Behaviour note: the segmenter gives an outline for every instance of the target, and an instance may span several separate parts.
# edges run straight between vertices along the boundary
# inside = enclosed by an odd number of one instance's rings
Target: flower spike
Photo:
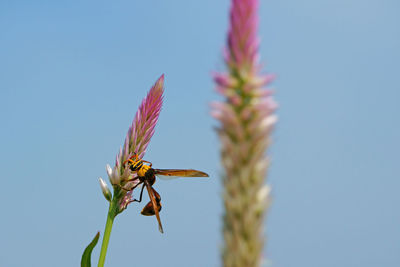
[[[100,267],[104,266],[107,249],[112,227],[115,217],[125,209],[129,203],[133,202],[132,197],[132,191],[139,183],[139,179],[136,179],[136,173],[132,173],[128,167],[124,162],[134,154],[143,157],[149,142],[153,134],[161,109],[163,98],[164,75],[162,75],[152,87],[142,102],[127,133],[124,144],[117,155],[114,168],[107,164],[106,171],[113,188],[113,195],[104,180],[100,177],[99,181],[103,194],[110,203],[102,244],[98,265]]]
[[[273,113],[277,106],[272,97],[272,91],[264,88],[273,80],[274,76],[269,74],[265,75],[259,73],[260,68],[258,48],[260,43],[257,35],[258,21],[258,0],[231,0],[230,19],[227,41],[227,46],[224,51],[224,56],[228,71],[227,73],[217,73],[213,74],[216,85],[216,91],[224,97],[225,101],[212,104],[211,115],[219,121],[219,126],[217,130],[221,144],[221,159],[224,170],[223,180],[224,186],[223,194],[225,210],[224,218],[223,235],[225,241],[222,258],[224,267],[244,266],[253,267],[259,266],[264,244],[264,239],[262,233],[262,227],[265,213],[269,203],[270,188],[264,184],[268,166],[268,159],[265,154],[270,142],[270,134],[277,118]]]
[[[107,172],[113,185],[121,188],[121,200],[119,203],[119,212],[122,212],[130,202],[132,198],[132,190],[129,188],[134,188],[139,181],[138,180],[134,180],[132,175],[137,175],[131,173],[124,163],[128,159],[133,155],[136,154],[141,158],[143,157],[150,140],[154,133],[156,124],[162,107],[164,87],[164,75],[162,75],[151,88],[139,107],[132,123],[128,130],[123,147],[120,150],[117,156],[115,166],[112,171],[107,166]]]
[[[146,150],[148,144],[153,134],[161,109],[163,99],[163,95],[164,75],[162,75],[156,82],[153,86],[148,93],[146,97],[142,102],[135,116],[132,124],[128,131],[125,141],[125,144],[122,151],[122,159],[124,159],[119,161],[122,162],[129,158],[129,153],[134,154],[135,153],[141,158],[143,157]]]

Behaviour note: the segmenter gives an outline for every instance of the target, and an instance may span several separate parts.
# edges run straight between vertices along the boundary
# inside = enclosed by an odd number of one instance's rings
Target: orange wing
[[[209,175],[208,174],[197,170],[189,169],[154,169],[155,171],[155,175],[160,176],[168,176],[164,178],[182,177],[209,177]]]
[[[151,186],[147,180],[145,180],[144,183],[147,189],[149,196],[150,199],[153,207],[158,207],[154,194],[154,193]],[[159,210],[160,209],[156,208],[154,209],[155,213],[159,226],[159,231],[162,233],[164,233],[161,221],[159,214]]]

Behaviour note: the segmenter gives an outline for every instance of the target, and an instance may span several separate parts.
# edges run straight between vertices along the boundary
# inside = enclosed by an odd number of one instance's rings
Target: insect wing
[[[189,169],[154,169],[155,171],[155,175],[160,178],[166,180],[168,180],[183,177],[208,177],[208,174],[197,170]]]
[[[150,216],[155,215],[155,210],[151,199],[146,206],[142,209],[141,214],[146,216]],[[154,188],[151,188],[153,192],[153,194],[155,198],[157,205],[158,212],[160,212],[162,207],[161,204],[161,197],[158,193]]]
[[[154,193],[150,184],[145,180],[144,182],[148,192],[150,200],[151,200],[152,206],[156,216],[158,223],[159,227],[159,231],[162,233],[163,233],[163,229],[161,221],[159,214],[159,210],[158,208],[154,209],[154,207],[158,207],[154,194]],[[161,211],[161,208],[160,209]]]

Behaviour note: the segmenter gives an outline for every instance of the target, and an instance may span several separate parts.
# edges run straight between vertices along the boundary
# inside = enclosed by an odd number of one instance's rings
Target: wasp
[[[153,187],[156,180],[156,177],[169,179],[179,177],[209,177],[208,174],[201,171],[190,169],[156,169],[152,168],[152,163],[139,158],[137,154],[133,154],[131,157],[124,161],[124,164],[127,164],[129,168],[132,172],[136,173],[137,176],[131,179],[130,181],[139,181],[131,190],[142,184],[139,200],[135,199],[130,202],[134,201],[141,202],[144,189],[146,187],[150,200],[142,210],[140,214],[147,216],[151,216],[155,215],[157,219],[160,233],[163,233],[163,229],[159,213],[162,207],[161,202],[161,196]]]

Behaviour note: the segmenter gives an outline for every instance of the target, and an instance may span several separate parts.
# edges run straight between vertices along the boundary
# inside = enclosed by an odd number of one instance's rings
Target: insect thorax
[[[153,185],[155,181],[155,173],[154,169],[147,165],[143,165],[143,166],[137,173],[139,177],[140,180],[143,181],[145,180],[149,182],[150,185]]]
[[[148,170],[153,170],[152,169],[150,166],[146,165],[144,165],[142,164],[138,170],[137,172],[138,176],[143,177],[147,177],[145,176],[151,175],[151,171],[150,172],[149,174],[146,174],[150,171]],[[154,170],[153,173],[154,175]]]

